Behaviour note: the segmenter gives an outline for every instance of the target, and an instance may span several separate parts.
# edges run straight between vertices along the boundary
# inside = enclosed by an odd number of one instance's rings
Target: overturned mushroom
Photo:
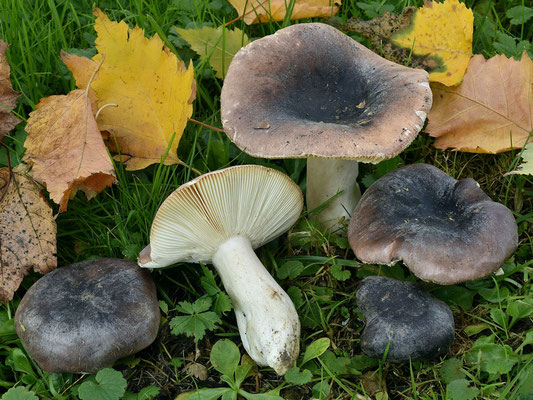
[[[247,165],[228,168],[203,175],[179,187],[163,202],[156,215],[151,229],[150,244],[140,253],[138,262],[142,267],[155,268],[167,266],[178,262],[213,263],[220,276],[225,288],[232,300],[243,345],[251,357],[260,365],[269,365],[280,375],[284,374],[298,356],[299,348],[300,324],[296,310],[289,297],[271,276],[254,253],[254,249],[270,241],[287,231],[297,220],[304,205],[301,190],[290,178],[278,171],[255,165]]]
[[[441,284],[451,284],[483,278],[498,269],[514,251],[518,243],[517,225],[511,211],[505,206],[490,199],[473,179],[456,180],[437,168],[427,164],[414,164],[394,171],[377,180],[364,194],[354,211],[348,230],[348,238],[356,256],[364,262],[391,265],[400,260],[419,278]]]
[[[60,268],[42,277],[28,290],[20,303],[15,315],[15,329],[29,353],[41,368],[49,373],[58,372],[80,372],[93,373],[103,368],[112,366],[116,360],[138,352],[152,343],[156,337],[159,325],[160,315],[155,286],[149,274],[137,266],[135,262],[117,259],[96,259]]]
[[[277,158],[308,158],[307,191],[307,209],[312,210],[336,194],[342,192],[320,215],[319,219],[325,227],[335,228],[339,219],[350,215],[359,199],[359,188],[356,182],[358,172],[357,161],[376,163],[396,155],[409,145],[421,129],[433,101],[426,71],[409,68],[387,61],[329,25],[315,23],[294,25],[280,30],[274,34],[255,41],[240,50],[233,59],[225,79],[221,97],[221,117],[226,134],[240,149],[256,157]]]
[[[358,306],[366,321],[366,325],[361,338],[361,349],[369,356],[381,359],[387,352],[387,360],[393,362],[403,362],[411,360],[422,360],[434,358],[444,354],[450,347],[454,339],[454,322],[452,312],[446,304],[427,293],[416,283],[404,282],[390,278],[375,276],[365,278],[360,284],[356,296]]]

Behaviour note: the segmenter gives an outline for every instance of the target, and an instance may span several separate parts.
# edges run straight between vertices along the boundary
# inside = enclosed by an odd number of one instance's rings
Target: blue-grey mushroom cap
[[[15,328],[28,352],[41,368],[48,372],[82,372],[93,373],[103,368],[112,366],[116,360],[138,352],[152,343],[157,335],[160,317],[155,285],[148,271],[142,269],[132,261],[105,258],[86,261],[57,269],[42,277],[28,290],[17,308],[15,316]]]
[[[454,322],[452,312],[448,306],[425,291],[416,283],[399,281],[391,278],[372,276],[364,279],[359,286],[356,297],[358,306],[366,321],[366,325],[361,338],[361,347],[364,353],[372,357],[381,359],[387,350],[388,345],[387,361],[394,362],[404,362],[410,360],[426,360],[445,354],[452,344],[454,339]]]

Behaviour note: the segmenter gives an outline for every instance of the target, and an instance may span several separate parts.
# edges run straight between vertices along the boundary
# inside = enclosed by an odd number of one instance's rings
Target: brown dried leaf
[[[13,174],[10,181],[8,168],[0,168],[0,302],[6,302],[12,299],[22,280],[32,267],[37,272],[45,274],[55,268],[57,264],[56,255],[56,224],[50,207],[40,193],[40,188],[29,178],[22,174]]]
[[[185,368],[184,369],[187,373],[196,378],[200,380],[206,380],[208,376],[208,372],[206,367],[199,363],[194,362],[187,364]]]
[[[295,20],[304,18],[321,17],[326,17],[335,15],[339,8],[336,4],[340,5],[342,0],[295,0],[293,3],[285,0],[228,0],[235,9],[247,25],[261,22],[276,21],[282,21],[285,19],[289,6],[293,6],[290,19]]]
[[[369,371],[361,376],[361,381],[366,393],[371,396],[373,396],[377,399],[381,399],[383,400],[388,399],[387,388],[385,377],[380,375],[375,371]]]
[[[115,181],[114,170],[92,112],[91,105],[85,90],[78,89],[71,92],[67,95],[53,96],[42,99],[30,116],[26,129],[29,134],[25,142],[26,152],[24,160],[33,163],[32,171],[34,179],[45,184],[52,199],[60,205],[60,211],[66,211],[68,198],[72,196],[79,190],[84,191],[88,199],[93,197]]]
[[[533,126],[533,62],[524,51],[520,62],[500,54],[487,60],[481,55],[472,56],[461,86],[449,87],[439,84],[432,84],[433,96],[433,106],[428,115],[429,122],[426,130],[430,135],[438,138],[433,145],[440,149],[452,148],[461,151],[483,153],[496,153],[523,147]]]
[[[16,101],[20,94],[14,91],[11,84],[9,76],[10,76],[10,68],[4,55],[7,49],[8,44],[0,39],[0,142],[4,136],[12,130],[20,121],[11,111],[16,106]]]

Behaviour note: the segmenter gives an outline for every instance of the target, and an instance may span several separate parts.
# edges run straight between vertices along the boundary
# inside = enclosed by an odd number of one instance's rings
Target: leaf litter
[[[20,121],[20,119],[14,115],[12,111],[20,94],[13,90],[10,80],[10,68],[5,55],[8,45],[5,41],[0,40],[0,142],[4,137],[4,136],[10,132]]]
[[[56,236],[57,230],[55,221],[52,215],[52,210],[45,199],[41,194],[41,189],[32,179],[22,172],[13,172],[6,166],[0,170],[0,302],[6,302],[12,299],[24,277],[31,269],[42,274],[49,272],[57,266],[56,251]]]

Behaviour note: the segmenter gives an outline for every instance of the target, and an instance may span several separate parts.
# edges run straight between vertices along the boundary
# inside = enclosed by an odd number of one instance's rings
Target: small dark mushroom
[[[394,362],[404,362],[410,360],[424,360],[434,358],[444,354],[450,347],[454,339],[454,322],[452,312],[446,304],[427,293],[415,283],[401,281],[390,278],[372,276],[366,278],[360,283],[356,297],[358,306],[366,321],[366,325],[361,338],[361,347],[364,353],[372,357],[381,359],[389,346],[387,354],[387,361]]]
[[[427,74],[424,70],[408,68],[386,60],[331,26],[319,23],[297,24],[283,29],[274,34],[255,41],[240,50],[235,56],[227,73],[221,95],[221,117],[225,132],[240,149],[256,157],[277,158],[308,158],[307,191],[307,208],[313,209],[337,193],[343,191],[318,217],[326,227],[333,227],[341,217],[349,217],[360,195],[356,180],[358,172],[357,161],[376,163],[395,156],[410,144],[421,129],[433,101]]]
[[[511,211],[505,206],[490,199],[473,179],[456,180],[437,168],[426,164],[414,164],[394,171],[377,180],[364,194],[353,213],[348,232],[348,238],[357,258],[364,262],[391,265],[400,260],[420,279],[446,285],[480,279],[497,270],[514,251],[518,243],[517,225]]]
[[[105,367],[112,366],[116,360],[135,353],[150,345],[157,336],[160,318],[160,314],[155,285],[148,272],[137,266],[135,262],[118,259],[105,258],[78,263],[57,269],[39,279],[26,293],[16,311],[15,318],[15,329],[29,353],[41,368],[49,373],[58,372],[93,373]]]

